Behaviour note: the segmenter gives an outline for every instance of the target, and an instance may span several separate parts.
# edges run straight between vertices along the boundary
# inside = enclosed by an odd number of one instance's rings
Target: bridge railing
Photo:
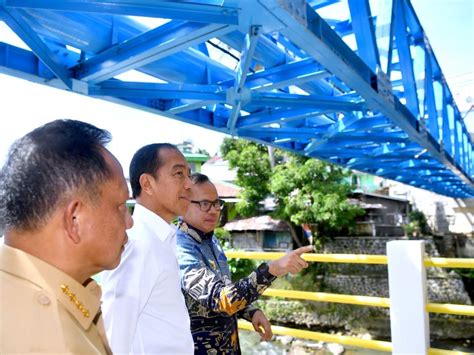
[[[401,354],[409,352],[423,354],[464,354],[460,352],[429,348],[429,328],[428,313],[439,313],[470,316],[474,316],[474,306],[454,304],[428,303],[427,298],[426,267],[457,268],[474,268],[474,259],[440,258],[431,258],[425,257],[423,241],[392,241],[387,244],[387,255],[335,254],[304,254],[303,258],[309,262],[346,263],[387,265],[389,269],[389,288],[390,298],[303,291],[274,289],[270,288],[265,291],[263,295],[273,297],[378,307],[390,308],[391,336],[392,342],[361,339],[356,337],[337,335],[277,326],[272,326],[273,333],[320,341],[339,343],[339,344]],[[263,252],[226,251],[227,258],[255,259],[260,260],[272,260],[280,258],[285,253]],[[253,326],[249,322],[239,321],[239,328],[253,330]]]

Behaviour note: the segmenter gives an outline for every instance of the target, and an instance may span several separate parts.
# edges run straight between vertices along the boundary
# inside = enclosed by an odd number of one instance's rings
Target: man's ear
[[[81,208],[83,207],[83,203],[79,200],[73,200],[68,203],[64,211],[64,224],[67,235],[73,243],[78,244],[81,240],[79,224],[81,220],[80,217]]]
[[[153,182],[154,178],[150,174],[144,173],[142,174],[141,174],[139,179],[139,183],[141,187],[141,191],[146,194],[151,196],[152,194],[153,196]]]

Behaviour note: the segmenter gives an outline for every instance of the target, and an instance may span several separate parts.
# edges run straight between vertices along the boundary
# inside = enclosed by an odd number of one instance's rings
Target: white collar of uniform
[[[152,230],[154,234],[155,234],[163,241],[175,235],[177,228],[173,224],[169,224],[162,218],[158,215],[142,205],[137,203],[134,209],[133,218],[136,218],[144,223],[148,229]]]

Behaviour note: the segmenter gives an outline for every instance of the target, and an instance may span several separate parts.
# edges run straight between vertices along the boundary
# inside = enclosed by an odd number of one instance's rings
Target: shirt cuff
[[[257,267],[256,271],[257,277],[257,282],[260,284],[264,284],[269,285],[277,278],[269,272],[269,268],[267,263],[262,263]]]

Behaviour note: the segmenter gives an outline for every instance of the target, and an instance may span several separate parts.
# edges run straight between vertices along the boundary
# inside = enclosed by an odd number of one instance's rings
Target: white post
[[[427,299],[426,276],[426,271],[423,260],[425,253],[424,241],[392,241],[387,243],[388,268],[389,282],[390,304],[391,338],[393,349],[393,354],[427,354],[430,345],[429,336],[429,318],[426,308]]]

